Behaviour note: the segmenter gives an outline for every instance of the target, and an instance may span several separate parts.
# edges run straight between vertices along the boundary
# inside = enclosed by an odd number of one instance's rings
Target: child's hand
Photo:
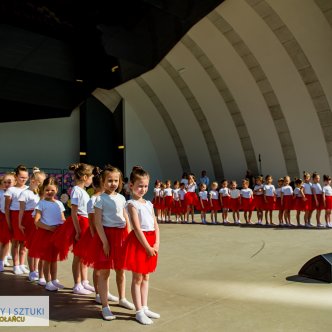
[[[110,247],[108,241],[105,243],[103,243],[103,250],[106,257],[110,257],[109,256]]]
[[[157,253],[159,250],[159,243],[155,243],[153,247],[153,248]]]
[[[150,247],[146,249],[146,251],[149,257],[156,256],[156,252],[157,253],[155,249],[152,247]]]
[[[20,224],[19,227],[20,231],[24,234],[25,228],[24,226]]]
[[[78,241],[80,239],[81,231],[79,230],[80,231],[76,231],[75,240]]]
[[[56,230],[57,226],[49,226],[49,231],[54,232]]]

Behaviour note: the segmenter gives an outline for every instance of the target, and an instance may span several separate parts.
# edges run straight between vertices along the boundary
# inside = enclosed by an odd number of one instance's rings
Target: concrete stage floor
[[[332,230],[245,227],[161,224],[161,246],[159,264],[156,273],[151,275],[149,302],[150,308],[160,313],[162,317],[150,326],[139,325],[134,319],[134,313],[119,307],[111,303],[111,309],[117,316],[116,321],[106,322],[100,318],[100,307],[94,303],[92,296],[79,296],[72,294],[71,259],[59,264],[59,279],[67,288],[56,293],[49,293],[39,286],[28,282],[26,277],[14,276],[11,268],[6,268],[6,272],[0,274],[0,295],[50,295],[50,328],[38,327],[22,327],[0,328],[7,331],[88,331],[95,329],[102,331],[211,331],[256,331],[330,331],[332,327],[332,285],[295,276],[302,265],[312,257],[324,253],[332,252]],[[131,299],[130,286],[131,274],[127,273],[127,297]],[[116,293],[113,274],[110,283],[112,293]]]

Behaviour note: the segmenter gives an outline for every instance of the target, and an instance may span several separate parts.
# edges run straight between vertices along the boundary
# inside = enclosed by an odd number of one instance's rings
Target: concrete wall
[[[1,166],[6,167],[15,167],[19,164],[24,164],[29,167],[38,166],[41,168],[67,168],[70,163],[79,161],[79,141],[80,137],[79,128],[79,110],[75,109],[72,113],[71,117],[42,120],[16,122],[4,123],[0,123],[1,161]]]

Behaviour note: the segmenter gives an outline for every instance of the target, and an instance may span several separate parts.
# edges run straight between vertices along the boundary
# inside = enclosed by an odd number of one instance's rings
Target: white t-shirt
[[[140,226],[142,231],[153,231],[155,230],[154,225],[154,215],[153,206],[151,202],[149,201],[145,201],[145,203],[142,203],[136,200],[129,200],[128,199],[126,207],[130,204],[137,210],[138,218],[139,218]],[[130,219],[131,224],[133,223]],[[130,216],[129,214],[129,220]]]
[[[164,197],[171,196],[172,196],[172,189],[170,188],[165,188],[164,191]]]
[[[17,211],[19,211],[20,210],[19,197],[23,191],[27,189],[28,187],[29,186],[25,186],[22,188],[18,188],[13,186],[9,188],[5,191],[4,196],[9,197],[12,199],[10,207],[10,210]]]
[[[206,191],[200,191],[199,193],[199,197],[203,200],[207,200],[208,198],[208,192]]]
[[[255,195],[258,196],[263,195],[263,191],[255,192],[255,190],[264,189],[264,185],[262,184],[260,185],[255,185],[254,188]]]
[[[88,200],[87,209],[87,213],[90,214],[90,213],[93,214],[95,213],[94,207],[97,199],[99,196],[100,195],[93,195],[92,197],[91,195],[89,202]]]
[[[5,192],[2,188],[0,191],[0,211],[3,213],[5,213],[5,198],[4,194]]]
[[[332,196],[332,187],[329,185],[323,187],[323,192],[325,195],[326,196]]]
[[[160,190],[162,189],[158,188],[154,188],[154,195],[155,197],[159,197],[160,193]]]
[[[178,192],[180,200],[184,200],[184,197],[186,193],[186,190],[184,189],[179,189],[179,192]]]
[[[230,197],[234,199],[239,198],[241,193],[240,194],[240,190],[238,189],[230,189]]]
[[[294,187],[294,192],[293,192],[296,197],[302,197],[302,195],[300,189],[301,188],[296,187],[295,189]]]
[[[191,184],[186,186],[187,193],[188,192],[195,192],[197,188],[197,186],[195,182]]]
[[[40,200],[37,205],[36,204],[35,210],[39,210],[41,213],[41,217],[40,221],[44,224],[48,225],[49,226],[53,226],[61,224],[63,224],[62,216],[62,212],[66,211],[65,210],[63,203],[57,200],[53,201]]]
[[[312,183],[303,183],[304,193],[304,194],[308,195],[312,195]]]
[[[34,210],[37,204],[40,200],[40,199],[39,195],[34,193],[32,190],[28,189],[22,192],[19,197],[19,202],[25,202],[25,209],[26,211],[30,210]]]
[[[242,188],[241,191],[241,196],[244,198],[251,198],[253,194],[253,193],[252,189],[248,188]]]
[[[179,189],[174,189],[172,190],[173,194],[173,197],[175,201],[179,201],[180,197],[179,199],[179,193],[180,189],[178,188]]]
[[[217,199],[218,201],[219,197],[219,194],[217,190],[211,190],[209,193],[211,199]]]
[[[284,196],[288,196],[293,195],[293,190],[291,186],[289,185],[285,186],[284,185],[281,189],[281,194],[282,192]]]
[[[265,193],[265,196],[274,196],[275,192],[276,194],[275,186],[271,184],[270,185],[266,184],[265,184],[263,189]]]
[[[126,225],[126,221],[124,215],[124,209],[126,205],[126,200],[124,196],[118,193],[114,195],[109,195],[103,192],[97,199],[95,204],[95,208],[98,208],[102,210],[102,222],[103,226],[108,227],[124,228]]]
[[[219,194],[223,195],[222,196],[222,197],[229,196],[230,196],[230,189],[226,187],[225,188],[221,188],[219,191]]]
[[[321,183],[313,183],[312,185],[312,189],[314,193],[315,191],[315,194],[322,194],[322,188],[320,184]]]
[[[87,205],[90,198],[88,194],[85,190],[78,186],[74,186],[72,189],[71,194],[71,203],[72,205],[76,205],[78,207],[77,212],[78,215],[81,215],[88,218]]]

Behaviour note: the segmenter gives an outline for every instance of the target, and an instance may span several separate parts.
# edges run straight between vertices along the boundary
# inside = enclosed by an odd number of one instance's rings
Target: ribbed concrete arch
[[[272,31],[285,49],[296,68],[310,96],[318,117],[325,140],[330,162],[330,166],[332,166],[332,113],[324,91],[316,73],[305,53],[293,34],[272,7],[264,0],[245,0],[252,8],[264,21]]]
[[[224,173],[220,156],[216,142],[213,134],[209,124],[206,117],[201,108],[196,98],[191,91],[187,84],[167,59],[163,59],[160,64],[169,75],[174,81],[177,86],[184,96],[193,113],[195,116],[203,134],[207,148],[208,148],[210,158],[213,166],[214,176],[219,181],[224,177]]]
[[[241,37],[225,19],[214,9],[207,17],[226,38],[241,58],[251,74],[261,92],[267,106],[269,110],[279,137],[279,139],[286,165],[287,173],[293,177],[299,175],[299,168],[296,153],[289,129],[279,101],[266,74],[254,55]]]
[[[175,146],[180,163],[183,171],[188,171],[191,169],[189,163],[185,149],[182,141],[174,123],[167,110],[154,91],[146,81],[145,81],[142,76],[138,78],[137,77],[136,81],[143,91],[144,91],[156,108],[164,122],[169,132]]]
[[[247,169],[252,170],[256,175],[258,172],[258,167],[252,142],[247,128],[241,113],[237,104],[230,90],[218,71],[210,60],[204,52],[192,38],[187,34],[182,40],[182,42],[191,52],[204,69],[216,87],[223,99],[226,105],[230,115],[237,130],[245,157],[247,165]]]
[[[330,0],[315,0],[315,2],[320,9],[323,13],[325,17],[332,28],[332,1]]]

